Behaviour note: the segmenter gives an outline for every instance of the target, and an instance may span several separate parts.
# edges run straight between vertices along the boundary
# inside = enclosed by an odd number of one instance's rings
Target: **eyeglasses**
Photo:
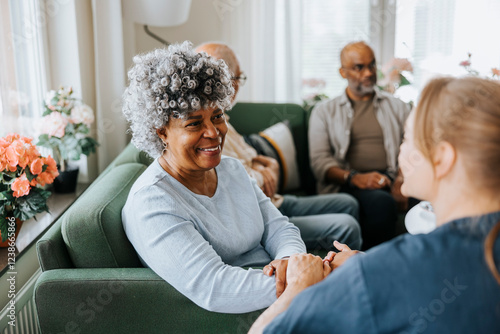
[[[247,79],[247,76],[242,72],[239,76],[235,77],[232,77],[232,80],[237,80],[239,81],[239,85],[242,86],[244,85]]]
[[[362,72],[366,69],[370,70],[370,72],[375,72],[377,67],[375,62],[372,63],[367,65],[361,64],[357,64],[355,65],[351,68],[347,68],[343,67],[344,69],[352,71],[357,73],[361,73]]]

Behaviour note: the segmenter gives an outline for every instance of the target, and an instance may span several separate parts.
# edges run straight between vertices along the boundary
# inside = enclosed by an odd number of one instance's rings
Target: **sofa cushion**
[[[61,232],[69,254],[76,268],[98,268],[137,267],[141,266],[139,259],[133,247],[128,240],[122,226],[121,213],[131,187],[135,181],[147,167],[138,163],[128,163],[116,167],[93,184],[90,191],[86,191],[69,209],[63,218]]]
[[[310,168],[307,138],[309,113],[304,110],[300,105],[287,103],[286,104],[270,103],[243,103],[239,102],[228,112],[230,124],[242,135],[249,135],[260,132],[277,123],[288,120],[293,137],[297,156],[296,161],[300,176],[301,190],[305,193],[294,191],[290,193],[301,194],[316,194],[315,186],[316,182]]]

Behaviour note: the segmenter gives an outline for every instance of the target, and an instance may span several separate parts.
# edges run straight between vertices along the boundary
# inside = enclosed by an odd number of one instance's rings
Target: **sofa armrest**
[[[73,268],[74,266],[67,251],[61,232],[62,218],[59,218],[42,237],[41,239],[37,241],[36,246],[38,258],[42,271],[57,269]]]
[[[207,311],[199,307],[181,294],[151,270],[146,268],[100,268],[94,269],[51,270],[42,273],[35,285],[34,299],[38,315],[39,327],[43,333],[162,333],[194,333],[198,332],[211,333],[245,333],[263,310],[244,314],[226,314]]]

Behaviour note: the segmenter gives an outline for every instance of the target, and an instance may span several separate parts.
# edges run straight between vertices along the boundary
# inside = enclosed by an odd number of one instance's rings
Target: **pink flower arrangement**
[[[81,106],[76,106],[71,110],[70,119],[69,119],[71,123],[75,124],[82,123],[88,126],[90,126],[94,121],[94,117],[92,109],[87,105],[79,105]]]
[[[471,61],[469,60],[464,60],[460,62],[459,65],[459,66],[466,67],[471,66]]]
[[[65,129],[69,121],[67,116],[58,112],[54,112],[44,117],[42,127],[42,133],[48,134],[49,137],[55,136],[56,137],[63,137],[65,134]]]
[[[409,80],[403,74],[403,72],[408,72],[413,73],[413,67],[411,63],[408,59],[404,58],[393,58],[385,64],[382,67],[378,72],[378,84],[381,89],[389,92],[394,93],[396,89],[402,86],[410,84]]]
[[[471,52],[467,53],[467,59],[460,62],[459,65],[459,66],[464,67],[464,68],[470,75],[477,76],[479,75],[479,72],[476,70],[471,68],[471,63],[472,65],[471,58],[472,54],[470,53]]]
[[[43,116],[41,134],[37,145],[51,148],[55,157],[60,165],[61,171],[66,171],[67,160],[79,160],[81,154],[88,155],[95,151],[98,142],[88,135],[90,131],[90,126],[94,121],[94,114],[91,108],[72,96],[73,92],[72,87],[61,87],[58,91],[51,90],[44,101],[45,109]]]
[[[322,92],[326,86],[326,81],[321,78],[303,78],[302,81],[302,86],[304,89],[303,103],[302,105],[305,110],[309,112],[314,108],[317,103],[321,101],[330,98],[326,94]]]
[[[468,75],[476,76],[480,76],[480,72],[476,70],[471,68],[472,63],[471,60],[472,54],[469,52],[467,55],[467,59],[460,62],[458,66],[464,67],[464,69],[470,74]],[[498,68],[491,68],[491,77],[494,79],[499,79],[500,77],[500,69]]]
[[[41,156],[31,138],[21,136],[17,134],[11,134],[0,139],[0,231],[3,242],[7,236],[7,217],[14,217],[24,221],[43,211],[48,211],[46,200],[50,196],[50,192],[40,188],[53,182],[58,175],[57,167],[53,158],[49,156],[45,157]]]
[[[491,69],[492,73],[492,76],[496,78],[500,77],[500,69],[498,68],[493,68]]]

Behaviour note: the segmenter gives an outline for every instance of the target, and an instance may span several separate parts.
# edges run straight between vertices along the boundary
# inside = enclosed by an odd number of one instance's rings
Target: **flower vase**
[[[76,190],[79,168],[76,166],[70,166],[66,164],[66,169],[63,171],[61,170],[59,164],[58,166],[59,174],[54,180],[53,186],[56,193],[74,193]]]
[[[15,221],[16,226],[16,230],[14,236],[15,236],[15,240],[17,240],[17,237],[20,231],[23,221],[19,220],[21,219],[16,218]],[[2,242],[1,239],[2,241],[1,231],[0,234],[0,248],[4,248],[9,247],[9,241],[7,238],[6,240]],[[7,218],[8,223],[12,218],[8,217]]]

